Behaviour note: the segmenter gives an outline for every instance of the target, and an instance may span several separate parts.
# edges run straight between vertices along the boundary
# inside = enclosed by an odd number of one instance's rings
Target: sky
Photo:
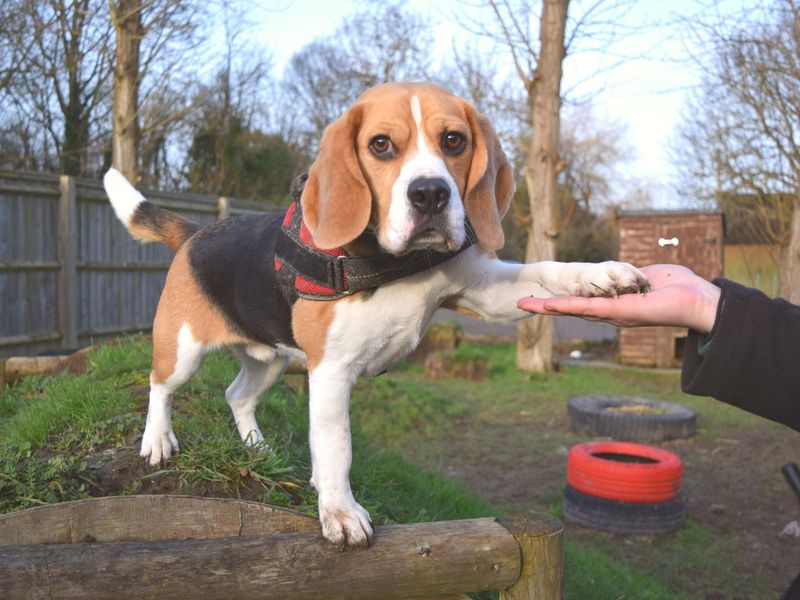
[[[685,200],[676,188],[677,177],[671,156],[678,152],[674,129],[680,124],[687,96],[700,80],[700,70],[693,56],[702,55],[702,50],[693,43],[687,23],[699,15],[712,17],[711,10],[718,10],[733,17],[746,0],[721,0],[718,9],[710,9],[708,0],[639,0],[630,4],[630,9],[615,18],[618,34],[614,44],[598,52],[578,45],[576,53],[565,60],[562,90],[569,90],[567,100],[582,103],[591,102],[593,115],[601,122],[621,124],[626,130],[625,140],[630,147],[632,158],[620,173],[621,181],[640,180],[649,189],[656,207],[677,207]],[[310,41],[333,33],[346,15],[358,9],[360,3],[353,1],[325,2],[310,0],[277,0],[266,2],[257,26],[259,41],[272,56],[276,76],[280,77],[292,54]],[[467,13],[480,20],[491,18],[491,14],[476,0],[438,0],[435,4],[421,0],[409,0],[404,5],[410,9],[428,16],[434,26],[438,52],[443,57],[451,56],[451,44],[471,36],[459,24],[459,18]],[[512,69],[510,54],[496,53],[499,68]],[[573,0],[569,10],[576,17],[582,8],[594,2]]]

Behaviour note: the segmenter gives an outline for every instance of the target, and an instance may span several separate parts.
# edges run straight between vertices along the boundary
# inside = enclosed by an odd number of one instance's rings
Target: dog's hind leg
[[[260,395],[275,383],[285,371],[288,365],[288,358],[273,354],[264,360],[255,359],[243,349],[237,348],[234,353],[241,362],[241,370],[237,376],[225,392],[226,399],[232,411],[237,428],[243,441],[251,446],[263,442],[264,438],[255,418],[256,408]]]
[[[210,348],[194,339],[188,324],[184,323],[178,331],[176,344],[154,344],[153,370],[150,377],[151,383],[147,419],[140,453],[152,465],[157,465],[160,461],[169,459],[173,452],[177,452],[179,448],[171,423],[172,396],[198,370]],[[165,336],[154,333],[154,342]]]

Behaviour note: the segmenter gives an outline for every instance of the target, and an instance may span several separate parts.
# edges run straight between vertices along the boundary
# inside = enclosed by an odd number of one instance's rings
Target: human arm
[[[641,269],[651,281],[651,291],[645,294],[627,295],[615,299],[570,297],[542,299],[524,298],[517,303],[520,308],[541,314],[578,316],[592,320],[602,320],[621,326],[667,325],[690,328],[685,346],[681,380],[683,390],[692,394],[709,396],[800,430],[800,308],[780,299],[771,299],[760,292],[723,279],[708,282],[693,274],[689,269],[675,265],[656,265]]]
[[[707,395],[783,424],[800,432],[800,307],[780,299],[772,299],[758,291],[724,279],[713,280],[722,290],[720,308],[710,339],[690,329],[685,346],[681,378],[682,391],[696,395]]]

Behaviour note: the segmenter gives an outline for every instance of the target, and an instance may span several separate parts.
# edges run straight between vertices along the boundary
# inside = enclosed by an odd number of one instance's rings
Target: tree
[[[529,0],[486,0],[494,16],[493,28],[473,19],[472,28],[496,41],[509,52],[516,73],[524,88],[527,132],[522,138],[526,140],[524,173],[531,217],[525,259],[527,263],[554,259],[556,255],[556,241],[560,232],[561,221],[559,212],[557,178],[564,164],[559,155],[560,110],[562,103],[561,82],[563,61],[567,55],[576,53],[576,46],[584,45],[594,52],[605,50],[618,36],[614,25],[620,15],[632,2],[628,0],[610,1],[597,0],[578,7],[577,14],[568,19],[569,0],[543,0],[538,25],[539,44],[534,41],[530,15],[535,14]],[[549,317],[534,317],[519,324],[517,340],[517,367],[524,370],[545,371],[552,370],[554,324]]]
[[[88,176],[104,171],[111,164],[112,144],[121,162],[114,162],[133,179],[138,179],[136,152],[141,144],[164,139],[166,131],[187,114],[188,89],[196,83],[196,74],[185,56],[191,50],[200,61],[197,51],[201,18],[209,12],[205,4],[192,0],[6,0],[0,8],[0,24],[5,32],[0,39],[0,92],[3,100],[0,133],[4,143],[0,151],[0,163],[10,166]],[[115,30],[119,43],[114,47]]]
[[[362,91],[379,83],[425,79],[430,70],[430,58],[432,54],[432,39],[428,22],[423,18],[402,8],[401,2],[387,3],[372,3],[366,9],[352,15],[329,37],[317,40],[305,46],[293,55],[284,77],[287,109],[302,114],[298,143],[313,148],[327,125],[340,115]]]
[[[142,0],[109,0],[110,17],[115,33],[114,89],[113,94],[112,165],[131,181],[138,181],[138,167],[137,163],[139,134],[138,127],[138,91],[140,78],[140,44],[144,34],[142,22]]]
[[[4,119],[12,125],[7,131],[17,133],[21,148],[27,153],[39,153],[39,159],[24,161],[56,169],[63,173],[78,175],[90,170],[93,158],[92,151],[106,133],[107,108],[104,103],[111,88],[109,81],[111,62],[107,51],[110,27],[105,15],[103,0],[46,1],[42,0],[9,0],[3,6],[14,14],[19,28],[15,42],[25,53],[18,53],[5,74],[7,106]]]
[[[800,7],[796,0],[776,0],[762,9],[752,9],[740,19],[698,25],[696,31],[702,41],[711,46],[710,61],[701,62],[704,72],[701,85],[690,101],[679,133],[677,159],[686,186],[700,197],[749,222],[762,239],[778,246],[782,296],[795,303],[800,303]]]
[[[154,187],[163,186],[169,174],[167,152],[169,134],[179,129],[191,109],[192,90],[197,84],[196,65],[204,60],[202,45],[209,36],[203,27],[207,20],[216,26],[217,16],[208,4],[189,0],[109,0],[109,15],[115,31],[112,163],[132,180]],[[226,24],[229,5],[235,0],[222,0],[221,4]],[[172,178],[177,179],[173,168]]]
[[[218,74],[215,85],[201,91],[195,103],[198,114],[190,126],[191,144],[187,153],[186,176],[192,191],[267,201],[277,205],[286,204],[292,179],[306,168],[311,158],[277,134],[266,133],[256,126],[250,104],[254,88],[251,77],[258,76],[261,70],[243,72],[239,70],[228,72],[224,70]]]
[[[540,41],[537,48],[530,31],[529,15],[533,12],[527,1],[514,8],[507,0],[488,0],[498,31],[480,30],[501,42],[510,53],[515,70],[524,87],[527,123],[530,128],[524,168],[525,186],[528,192],[531,220],[525,256],[525,262],[536,262],[555,259],[556,253],[555,235],[558,229],[558,209],[557,176],[560,165],[558,154],[561,93],[562,65],[566,50],[566,31],[569,0],[543,0],[538,29]],[[516,364],[519,369],[534,371],[550,371],[553,367],[553,340],[554,326],[551,319],[537,316],[522,322],[518,327]]]
[[[525,82],[528,93],[528,109],[531,116],[533,133],[525,167],[525,176],[533,218],[526,253],[526,262],[556,260],[555,233],[558,227],[557,198],[557,178],[559,165],[558,148],[560,136],[559,129],[560,121],[562,64],[565,54],[565,38],[568,4],[568,0],[544,0],[540,28],[540,52],[533,76]],[[518,331],[516,363],[518,368],[536,371],[548,371],[553,369],[552,355],[553,351],[554,322],[540,316],[521,322]],[[520,71],[520,76],[529,76]]]

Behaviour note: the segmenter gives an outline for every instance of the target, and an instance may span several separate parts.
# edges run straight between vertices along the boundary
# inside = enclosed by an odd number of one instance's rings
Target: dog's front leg
[[[455,266],[463,288],[455,299],[457,305],[468,310],[489,321],[503,321],[516,320],[532,316],[516,307],[518,299],[526,296],[547,297],[564,295],[591,296],[616,296],[620,294],[647,291],[649,284],[647,279],[639,270],[628,264],[612,261],[600,263],[562,263],[549,261],[530,264],[506,263],[484,253],[477,252],[471,260],[463,260]]]
[[[318,490],[319,515],[324,537],[335,544],[351,546],[369,546],[372,541],[373,531],[369,513],[354,500],[349,480],[349,473],[352,457],[349,411],[349,398],[354,379],[345,368],[323,362],[309,373],[310,419],[310,445],[312,461],[312,484]]]

